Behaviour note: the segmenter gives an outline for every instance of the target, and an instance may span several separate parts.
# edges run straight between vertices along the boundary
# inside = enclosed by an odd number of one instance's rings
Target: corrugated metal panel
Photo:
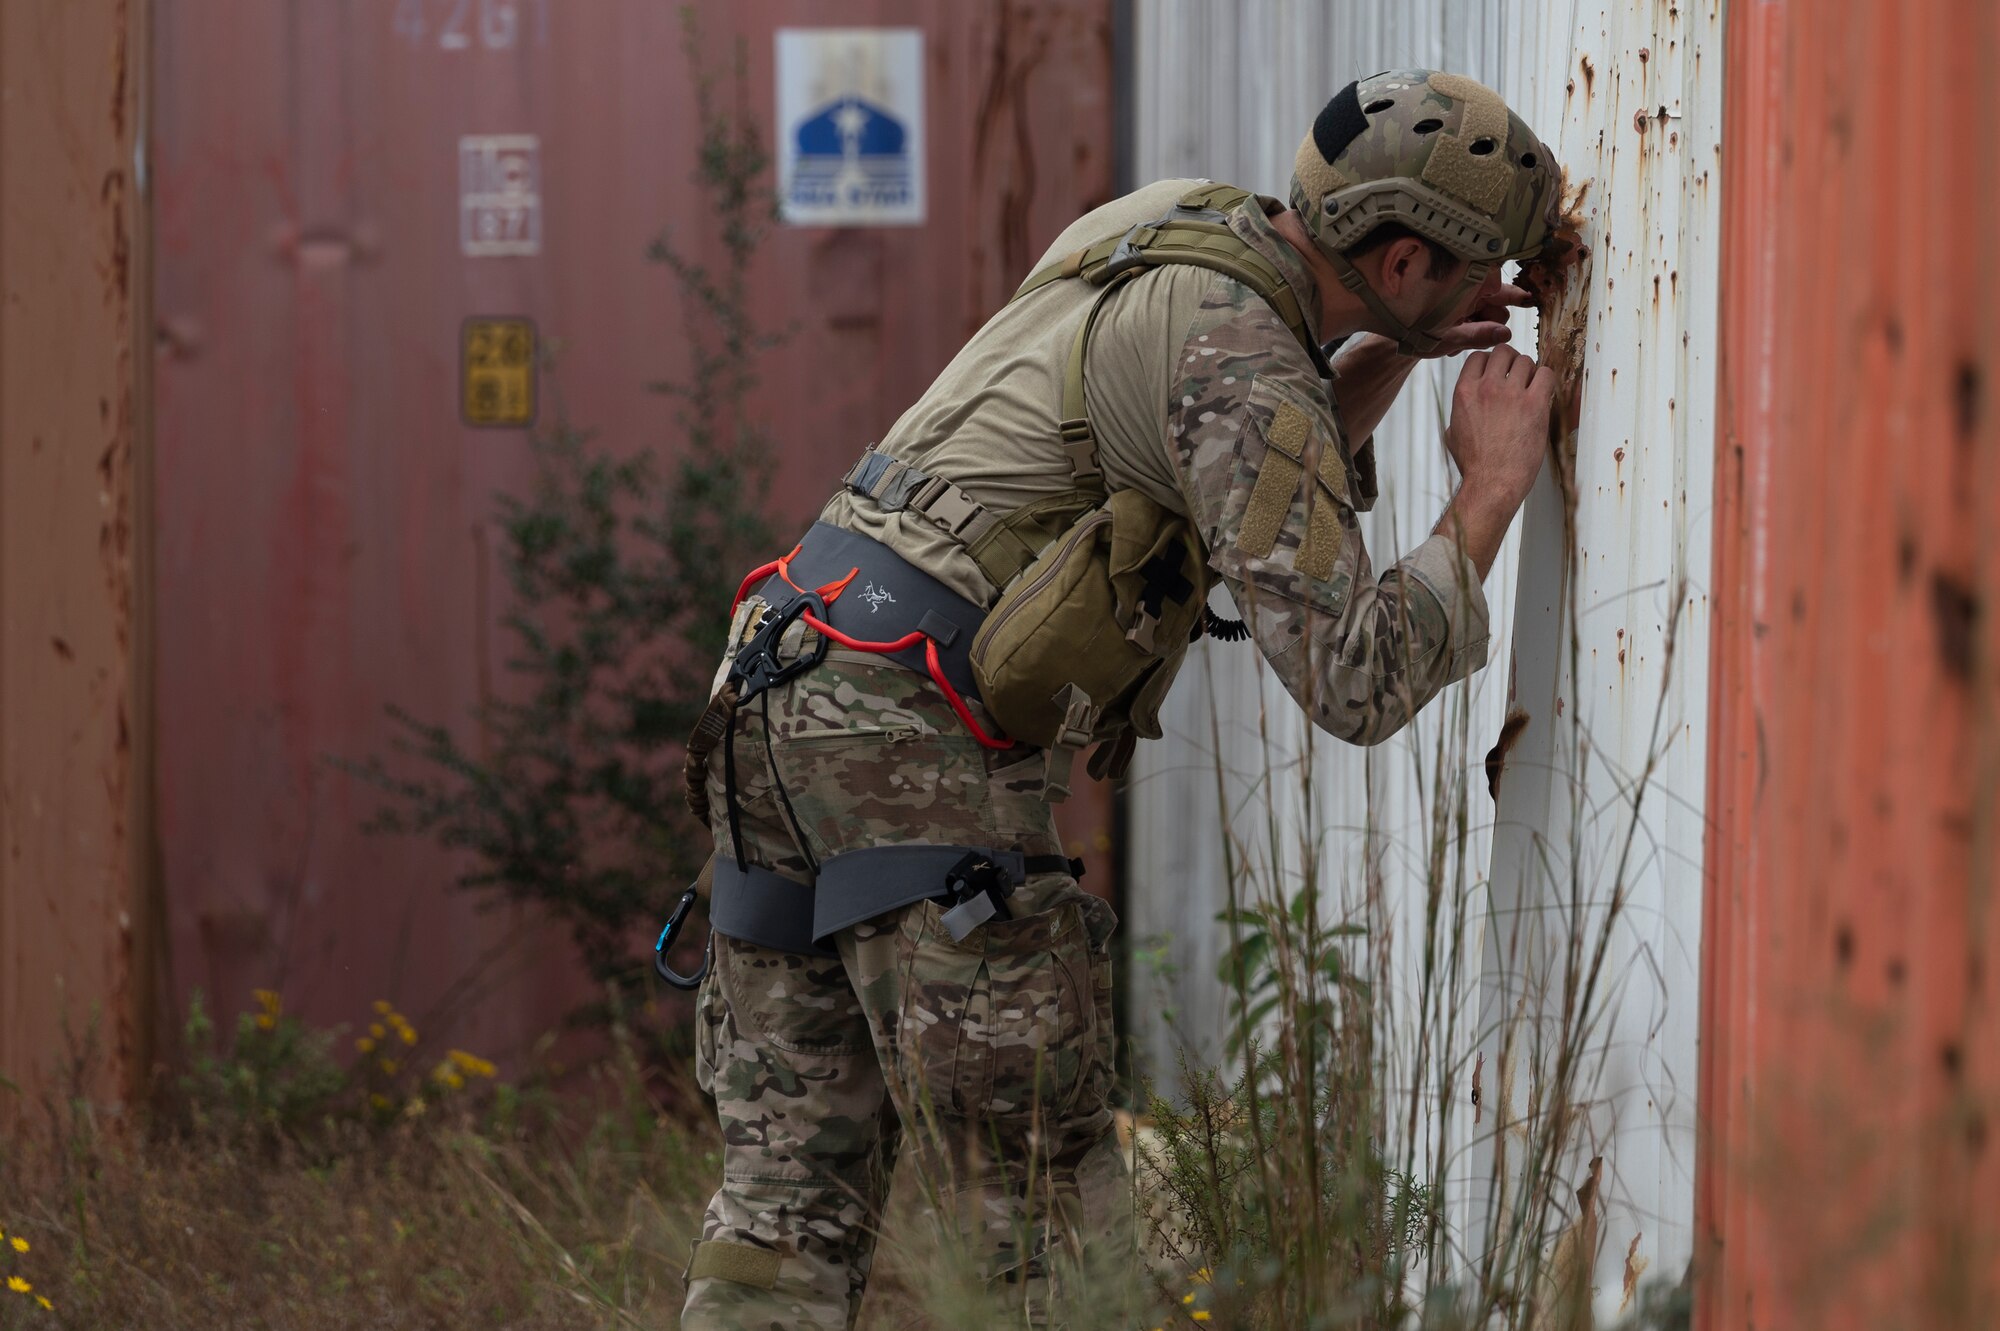
[[[148,7],[143,0],[25,0],[0,7],[0,460],[0,1073],[31,1095],[70,1058],[65,1032],[97,1049],[90,1090],[107,1096],[128,1088],[146,1071],[149,1053],[147,879],[151,851],[148,447],[144,383],[148,265],[142,144]],[[19,1097],[0,1094],[0,1119],[20,1108]]]
[[[1632,1],[1582,5],[1568,21],[1523,13],[1504,88],[1555,146],[1573,180],[1585,181],[1583,238],[1592,250],[1587,343],[1574,472],[1575,526],[1567,533],[1554,478],[1546,473],[1526,509],[1513,649],[1514,694],[1532,719],[1511,756],[1500,802],[1482,1020],[1487,1067],[1504,1067],[1505,1026],[1525,997],[1528,1025],[1515,1030],[1515,1055],[1536,1073],[1512,1078],[1522,1104],[1545,1089],[1553,1058],[1528,1052],[1538,1034],[1548,1047],[1601,944],[1591,1053],[1568,1099],[1580,1111],[1565,1177],[1580,1184],[1591,1156],[1603,1157],[1601,1246],[1594,1285],[1600,1318],[1618,1311],[1630,1262],[1677,1281],[1691,1256],[1706,715],[1710,540],[1722,45],[1718,0],[1666,6]]]
[[[159,374],[164,838],[178,980],[240,1003],[251,985],[275,982],[314,1020],[350,1020],[379,994],[420,1016],[501,937],[518,938],[506,977],[457,1037],[502,1052],[544,1030],[579,994],[575,971],[531,916],[480,914],[446,887],[454,864],[433,847],[360,835],[374,797],[321,760],[387,750],[386,702],[435,718],[461,718],[503,668],[502,585],[486,532],[494,491],[529,479],[522,436],[462,428],[454,377],[464,316],[528,314],[566,349],[547,400],[617,445],[673,445],[675,404],[645,389],[684,365],[683,312],[667,272],[644,257],[663,227],[705,257],[720,253],[695,189],[694,89],[681,55],[681,7],[647,0],[370,0],[229,5],[160,0],[160,312],[166,336]],[[940,8],[912,0],[762,1],[698,6],[722,97],[733,44],[746,42],[748,107],[769,126],[776,27],[909,24],[927,36],[929,219],[922,227],[781,229],[768,240],[752,279],[752,302],[792,338],[767,360],[757,405],[784,449],[776,501],[801,526],[860,447],[887,427],[1063,225],[1110,193],[1109,0],[1042,0]],[[530,257],[468,257],[460,251],[460,136],[534,134],[540,155],[541,252]],[[1108,801],[1082,794],[1064,816],[1108,883]]]
[[[1992,1327],[2000,1300],[2000,1155],[1993,1140],[2000,1067],[1994,979],[2000,936],[1994,904],[2000,638],[2000,413],[2000,276],[1990,225],[2000,201],[1984,114],[2000,19],[1987,0],[1776,2],[1731,6],[1716,566],[1715,728],[1704,1036],[1702,1222],[1706,1266],[1698,1326]]]
[[[1262,3],[1220,8],[1162,3],[1140,6],[1140,174],[1207,173],[1282,193],[1294,147],[1316,110],[1344,79],[1394,65],[1453,66],[1495,85],[1558,150],[1574,180],[1590,179],[1585,237],[1595,251],[1588,372],[1577,461],[1575,620],[1567,618],[1563,552],[1570,541],[1546,478],[1488,586],[1496,632],[1493,668],[1434,706],[1418,726],[1371,755],[1322,744],[1314,750],[1316,818],[1329,878],[1344,878],[1350,904],[1372,890],[1363,864],[1379,865],[1380,923],[1394,932],[1398,989],[1408,989],[1437,787],[1418,785],[1456,708],[1469,709],[1475,761],[1498,731],[1509,683],[1534,720],[1511,756],[1496,828],[1476,827],[1470,841],[1475,871],[1492,851],[1494,913],[1477,994],[1467,993],[1464,1028],[1479,1039],[1459,1051],[1452,1148],[1465,1167],[1450,1195],[1461,1224],[1481,1214],[1491,1150],[1469,1125],[1470,1064],[1483,1055],[1489,1107],[1499,1080],[1501,1017],[1529,987],[1555,1012],[1561,992],[1541,987],[1574,921],[1589,938],[1600,915],[1569,913],[1570,887],[1600,906],[1609,897],[1630,820],[1623,791],[1659,751],[1605,959],[1613,1003],[1583,1085],[1582,1160],[1605,1155],[1605,1213],[1596,1287],[1601,1314],[1617,1310],[1627,1246],[1657,1274],[1677,1276],[1689,1253],[1705,687],[1705,588],[1712,418],[1715,166],[1720,121],[1719,24],[1716,4],[1594,3],[1561,15],[1531,4],[1362,4],[1335,10]],[[1174,741],[1153,748],[1134,799],[1134,898],[1127,916],[1138,934],[1171,933],[1182,1031],[1212,1052],[1220,1018],[1210,977],[1224,936],[1210,921],[1222,898],[1218,819],[1190,816],[1217,803],[1209,706],[1238,801],[1267,816],[1254,784],[1267,764],[1259,720],[1283,738],[1271,749],[1282,765],[1300,751],[1296,710],[1243,653],[1212,653],[1175,698]],[[1365,530],[1379,565],[1429,527],[1453,482],[1437,435],[1450,372],[1427,371],[1377,436],[1386,495]],[[1156,1027],[1147,1046],[1161,1068],[1173,1035]],[[1403,1052],[1402,1079],[1436,1077]],[[1280,817],[1293,834],[1310,821],[1287,807]],[[1672,674],[1664,652],[1669,623],[1678,631]],[[1664,695],[1667,721],[1657,741],[1650,724]],[[1489,804],[1475,777],[1474,822]],[[1514,1081],[1524,1103],[1532,1075]]]

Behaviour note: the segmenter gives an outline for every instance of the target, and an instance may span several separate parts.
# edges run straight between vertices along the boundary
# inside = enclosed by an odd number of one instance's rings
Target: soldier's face
[[[1502,289],[1505,285],[1502,274],[1504,265],[1495,264],[1490,269],[1483,282],[1465,294],[1449,312],[1440,326],[1447,327],[1470,319],[1478,312],[1501,306]],[[1445,279],[1436,283],[1428,299],[1435,301],[1454,289],[1463,277],[1467,261],[1460,260]]]
[[[1406,282],[1404,308],[1397,311],[1409,320],[1419,318],[1441,300],[1460,290],[1469,261],[1460,259],[1433,275],[1427,268],[1417,280]],[[1502,285],[1500,265],[1495,265],[1480,285],[1463,292],[1446,313],[1437,326],[1446,327],[1464,320],[1474,312],[1494,302]]]

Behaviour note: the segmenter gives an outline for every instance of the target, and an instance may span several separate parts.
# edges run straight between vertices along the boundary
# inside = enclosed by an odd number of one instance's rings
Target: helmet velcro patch
[[[1358,95],[1358,83],[1350,82],[1329,101],[1319,114],[1312,127],[1312,138],[1323,160],[1331,164],[1338,159],[1352,141],[1367,130],[1369,122],[1361,107]]]
[[[1425,182],[1487,213],[1497,212],[1505,200],[1514,175],[1507,152],[1510,124],[1506,105],[1499,95],[1471,78],[1437,72],[1429,78],[1430,89],[1463,104],[1464,111],[1456,134],[1438,138],[1421,178]],[[1485,153],[1475,153],[1472,146],[1484,140],[1494,141]]]

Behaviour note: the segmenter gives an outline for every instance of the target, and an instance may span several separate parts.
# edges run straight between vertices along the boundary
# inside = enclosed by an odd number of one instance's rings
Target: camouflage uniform
[[[750,1280],[703,1276],[692,1281],[683,1327],[851,1327],[870,1266],[891,1167],[906,1137],[947,1239],[962,1237],[964,1262],[998,1281],[1004,1297],[1040,1300],[1043,1278],[1075,1270],[1082,1254],[1132,1251],[1125,1169],[1107,1101],[1113,1074],[1111,908],[1060,874],[1031,876],[1009,902],[1015,919],[991,921],[957,943],[940,926],[938,905],[926,901],[840,932],[837,958],[805,957],[719,936],[698,1009],[697,1069],[702,1087],[715,1096],[724,1132],[724,1184],[709,1206],[702,1237],[783,1254]],[[749,861],[802,880],[811,878],[791,819],[816,862],[855,849],[917,840],[1054,854],[1059,846],[1036,757],[983,749],[924,678],[859,654],[837,651],[818,669],[764,696],[741,717],[737,773],[741,831]],[[710,765],[711,798],[722,807],[721,759]]]
[[[700,1004],[700,1074],[716,1098],[725,1136],[724,1183],[709,1207],[683,1322],[685,1327],[852,1326],[868,1271],[888,1170],[903,1138],[921,1163],[948,1241],[958,1241],[1002,1293],[1032,1300],[1046,1275],[1058,1304],[1079,1253],[1118,1266],[1133,1255],[1129,1195],[1106,1101],[1112,1077],[1110,910],[1062,874],[1031,878],[1010,903],[1014,913],[953,944],[927,901],[838,932],[838,958],[796,956],[721,937]],[[1369,450],[1348,448],[1328,387],[1284,324],[1250,288],[1212,271],[1179,267],[1145,273],[1108,301],[1090,344],[1086,393],[1108,488],[1135,488],[1192,520],[1267,659],[1318,725],[1346,739],[1374,743],[1395,731],[1444,685],[1485,663],[1486,609],[1476,573],[1451,539],[1435,535],[1375,579],[1353,513],[1374,498]],[[745,859],[801,883],[829,856],[862,847],[923,843],[1059,854],[1038,751],[982,749],[923,676],[837,648],[826,663],[746,707],[734,745]],[[1062,367],[1091,292],[1061,281],[1001,310],[880,444],[1002,511],[1070,486],[1070,465],[1055,441]],[[969,599],[990,605],[994,594],[963,549],[923,521],[842,491],[820,519],[873,537]],[[1169,180],[1085,216],[1052,246],[1045,263],[1159,213],[1195,182]],[[1231,215],[1231,229],[1279,267],[1307,307],[1315,309],[1311,271],[1271,226],[1261,199]],[[719,752],[708,768],[718,847],[730,846]]]

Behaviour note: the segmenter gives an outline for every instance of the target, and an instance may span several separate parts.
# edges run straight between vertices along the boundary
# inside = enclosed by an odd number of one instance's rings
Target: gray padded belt
[[[850,851],[821,863],[812,911],[812,939],[816,944],[842,929],[943,892],[947,874],[969,853],[981,853],[1006,872],[1016,886],[1028,877],[1024,854],[953,845],[901,844]]]
[[[838,955],[834,948],[816,944],[811,928],[815,912],[815,890],[812,885],[797,883],[756,865],[739,870],[732,856],[725,854],[716,857],[710,908],[711,926],[725,936],[788,952],[829,957]],[[937,881],[942,885],[942,870]]]
[[[963,698],[978,698],[969,656],[972,639],[986,614],[978,605],[959,596],[875,539],[823,523],[815,523],[788,564],[792,584],[810,590],[846,577],[852,569],[860,571],[829,607],[825,622],[841,632],[863,641],[892,641],[920,628],[937,642],[943,673]],[[883,657],[929,678],[925,649],[921,643]],[[775,575],[756,590],[773,607],[783,607],[798,594]]]

